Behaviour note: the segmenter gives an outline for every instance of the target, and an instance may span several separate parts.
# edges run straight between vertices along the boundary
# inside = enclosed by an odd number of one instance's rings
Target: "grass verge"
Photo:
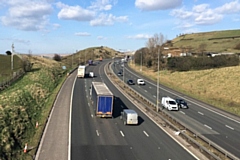
[[[161,84],[197,99],[221,109],[233,114],[240,116],[240,84],[239,80],[240,74],[240,66],[236,66],[234,67],[230,67],[214,69],[204,70],[199,71],[177,72],[173,72],[165,70],[159,72],[159,80]],[[133,64],[129,64],[130,67],[139,73],[157,82],[157,73],[150,69],[142,66],[142,72],[140,72],[140,66]]]

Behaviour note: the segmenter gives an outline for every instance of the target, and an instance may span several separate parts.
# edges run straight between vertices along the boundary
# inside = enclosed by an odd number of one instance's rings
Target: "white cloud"
[[[0,39],[0,40],[13,42],[14,44],[15,42],[17,43],[26,44],[24,45],[28,45],[31,43],[29,42],[31,41],[22,39],[14,38],[3,38],[5,39]]]
[[[27,0],[23,1],[17,0],[11,0],[13,1],[8,1],[9,8],[7,14],[7,15],[0,17],[0,21],[1,21],[3,25],[8,26],[14,27],[21,30],[29,30],[33,31],[40,30],[45,31],[46,27],[49,23],[48,17],[51,13],[53,9],[51,5],[50,4],[43,1],[33,1]]]
[[[59,19],[68,20],[85,21],[89,21],[91,26],[105,26],[114,25],[114,23],[119,22],[126,22],[128,21],[128,17],[126,16],[115,16],[111,14],[107,14],[102,12],[103,11],[107,11],[112,9],[112,5],[117,3],[117,1],[115,0],[95,0],[97,1],[91,3],[91,6],[87,7],[87,9],[85,9],[80,6],[70,6],[65,4],[61,2],[56,3],[56,6],[61,9],[59,13],[58,12],[58,17]]]
[[[93,26],[102,26],[113,25],[115,21],[116,22],[124,22],[128,21],[128,17],[126,16],[121,16],[117,17],[111,14],[103,14],[103,13],[99,15],[100,16],[95,19],[91,21],[90,20],[90,25]]]
[[[91,36],[91,34],[86,32],[79,32],[74,34],[77,36]]]
[[[136,34],[138,35],[131,36],[127,36],[128,39],[148,39],[152,37],[151,35],[145,34]]]
[[[64,4],[60,2],[58,2],[57,5],[58,8],[61,8],[61,10],[58,14],[58,18],[60,19],[69,20],[86,21],[88,21],[94,18],[95,14],[95,12],[90,10],[84,9],[82,7],[78,6],[69,6]]]
[[[214,24],[219,22],[223,19],[223,15],[216,13],[211,10],[208,10],[196,16],[194,20],[196,24],[207,25]]]
[[[102,36],[98,36],[97,39],[99,40],[103,40],[104,38],[104,40],[108,38]]]
[[[227,3],[222,6],[215,9],[216,12],[223,14],[231,14],[240,12],[240,2],[239,4],[238,0],[235,0],[235,1],[228,3]]]
[[[195,26],[198,25],[210,25],[218,23],[228,14],[235,14],[240,12],[240,4],[237,0],[230,2],[223,5],[219,7],[215,8],[210,8],[210,5],[208,4],[203,4],[192,6],[194,7],[190,10],[188,10],[185,8],[184,7],[180,9],[175,9],[169,14],[171,15],[178,19],[178,22],[179,28],[185,28],[186,30],[190,30],[190,28]]]
[[[166,0],[168,1],[164,0],[136,0],[135,2],[135,6],[140,9],[144,11],[160,10],[164,10],[174,8],[180,6],[182,4],[182,0]]]
[[[205,11],[208,10],[209,6],[209,4],[202,4],[194,6],[192,10],[194,11],[192,12],[201,13]]]
[[[112,2],[112,0],[98,0],[96,1],[91,3],[91,7],[90,5],[89,9],[93,9],[103,11],[101,10],[107,11],[112,9],[112,4],[110,3],[115,3],[117,2]]]
[[[53,24],[52,25],[54,29],[60,28],[60,24],[55,24],[57,23]]]

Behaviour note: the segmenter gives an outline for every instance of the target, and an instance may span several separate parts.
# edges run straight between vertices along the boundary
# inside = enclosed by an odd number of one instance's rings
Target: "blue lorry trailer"
[[[91,93],[93,104],[94,109],[96,117],[112,117],[113,110],[114,96],[105,83],[101,82],[92,82]]]

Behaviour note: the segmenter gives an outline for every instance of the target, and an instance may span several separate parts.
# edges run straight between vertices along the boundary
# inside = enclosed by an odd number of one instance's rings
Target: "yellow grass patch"
[[[240,74],[240,66],[236,66],[234,67],[228,67],[216,69],[211,69],[198,71],[176,72],[172,72],[165,70],[160,72],[160,83],[164,84],[179,91],[183,92],[189,95],[200,99],[215,106],[223,109],[238,115],[240,115],[240,78],[239,80]],[[142,70],[142,74],[154,80],[158,79],[157,78],[157,72],[152,72],[154,71],[143,66]],[[135,70],[140,73],[140,67],[136,65],[129,65]]]

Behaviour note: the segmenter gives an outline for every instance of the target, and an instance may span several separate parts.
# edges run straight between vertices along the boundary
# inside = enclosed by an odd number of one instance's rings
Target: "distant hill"
[[[168,46],[170,51],[164,51],[167,52],[176,52],[172,55],[182,53],[198,53],[204,51],[204,52],[225,53],[240,53],[240,30],[226,30],[224,31],[219,31],[205,32],[188,34],[184,34],[180,35],[174,39],[166,43],[165,45],[167,48]]]
[[[113,58],[111,57],[125,56],[122,53],[111,48],[103,46],[99,46],[101,47],[93,47],[87,48],[83,50],[78,51],[78,52],[71,55],[67,55],[63,57],[61,62],[69,66],[76,64],[84,64],[85,61],[85,63],[90,59],[94,60],[99,60],[100,56],[101,57],[104,59]]]

